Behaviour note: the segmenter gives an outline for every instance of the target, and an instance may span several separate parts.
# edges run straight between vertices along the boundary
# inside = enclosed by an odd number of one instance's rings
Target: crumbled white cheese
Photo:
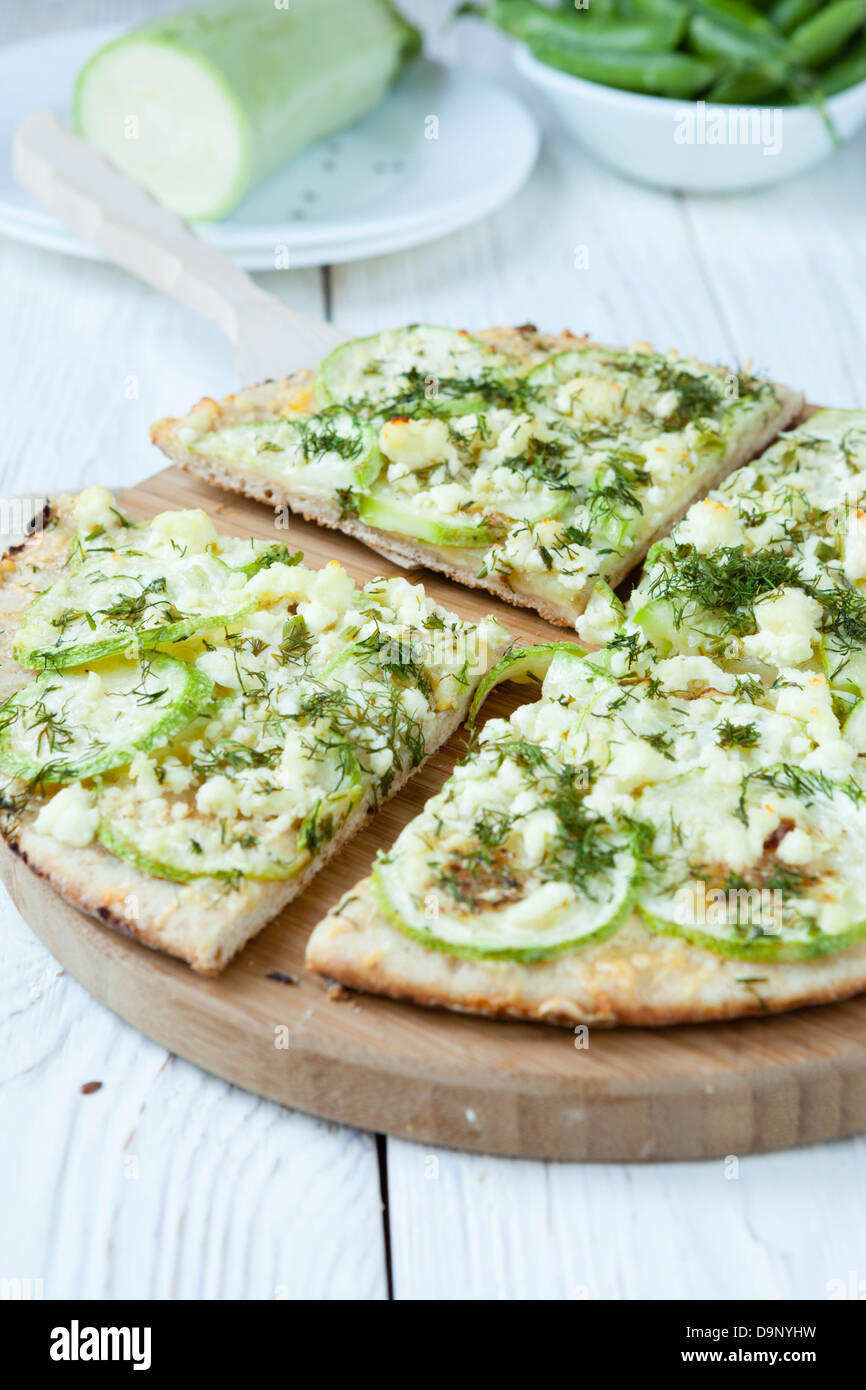
[[[456,458],[456,451],[450,437],[447,424],[437,417],[420,420],[397,418],[385,423],[380,430],[379,447],[386,458],[400,464],[411,471],[429,468],[433,463],[448,462]]]
[[[695,655],[679,655],[658,662],[654,669],[654,674],[663,691],[682,691],[694,686],[730,693],[736,688],[736,678],[725,671],[709,658]]]
[[[218,774],[204,781],[196,793],[196,805],[199,812],[204,815],[229,815],[236,814],[238,810],[238,786],[223,774]]]
[[[821,640],[817,625],[821,621],[822,609],[819,603],[801,590],[793,587],[783,587],[766,598],[760,599],[755,605],[754,611],[759,630],[756,634],[743,638],[743,648],[747,654],[769,665],[788,667],[808,661],[812,657],[813,647]]]
[[[777,849],[778,858],[786,863],[794,865],[804,865],[810,862],[815,856],[816,847],[809,833],[801,827],[796,827],[783,837]]]
[[[604,421],[613,420],[620,412],[626,388],[621,383],[590,376],[578,376],[563,384],[556,393],[556,409],[564,414],[578,414]]]
[[[119,519],[114,509],[114,498],[108,490],[101,486],[92,486],[82,491],[76,498],[72,507],[72,515],[79,531],[86,535],[100,526],[108,528],[119,524]]]
[[[623,618],[623,606],[607,585],[595,584],[583,614],[577,619],[576,629],[582,641],[590,645],[603,646],[615,633],[621,625]]]
[[[155,547],[173,552],[182,550],[189,554],[199,554],[218,543],[218,535],[210,518],[202,509],[190,509],[179,511],[167,511],[159,514],[150,523],[150,535]]]
[[[65,844],[81,849],[91,843],[97,831],[100,819],[98,810],[94,807],[92,795],[79,783],[74,783],[57,792],[38,814],[34,826],[37,833],[51,836]]]
[[[847,579],[854,584],[866,578],[866,514],[858,508],[850,509],[847,515],[847,523],[844,534],[844,572]]]
[[[707,554],[720,547],[735,547],[744,543],[744,532],[739,518],[734,510],[711,496],[692,506],[676,531],[677,541],[694,545],[699,552]]]
[[[314,572],[302,565],[291,566],[278,562],[257,571],[248,581],[247,588],[249,595],[259,603],[270,603],[285,599],[293,601],[305,596],[310,590],[314,582]]]

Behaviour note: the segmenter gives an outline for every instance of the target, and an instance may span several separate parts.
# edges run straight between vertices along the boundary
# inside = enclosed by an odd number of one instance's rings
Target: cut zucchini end
[[[481,549],[488,547],[503,536],[505,528],[499,529],[486,523],[474,524],[468,519],[464,521],[425,516],[421,512],[398,506],[382,498],[368,494],[358,497],[357,508],[359,519],[375,529],[416,540],[422,543],[442,547]]]
[[[246,191],[250,165],[249,137],[244,113],[217,69],[202,56],[155,36],[133,34],[119,39],[97,52],[80,73],[75,87],[73,111],[76,130],[124,172],[147,188],[159,201],[188,220],[213,220],[223,217],[235,207]]]

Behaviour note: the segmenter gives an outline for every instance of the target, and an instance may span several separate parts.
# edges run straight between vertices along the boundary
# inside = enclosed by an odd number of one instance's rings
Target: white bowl
[[[836,148],[822,115],[812,106],[768,107],[741,107],[636,94],[581,79],[537,61],[524,45],[515,45],[514,56],[518,71],[546,93],[569,131],[602,162],[633,179],[671,189],[706,193],[742,190],[776,183],[805,171],[827,157]],[[866,80],[826,101],[826,109],[842,142],[848,140],[866,123],[866,85]]]

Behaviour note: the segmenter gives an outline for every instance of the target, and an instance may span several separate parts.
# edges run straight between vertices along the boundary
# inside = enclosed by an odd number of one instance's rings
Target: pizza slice
[[[475,337],[448,328],[415,325],[343,344],[314,371],[250,388],[219,403],[205,398],[182,419],[161,420],[152,428],[153,439],[174,462],[212,483],[294,511],[355,536],[398,563],[422,564],[527,608],[592,640],[591,615],[583,628],[580,615],[596,596],[603,600],[690,503],[763,448],[800,414],[803,397],[783,386],[638,345],[625,349],[603,347],[567,334],[555,338],[527,328],[488,330]]]
[[[316,928],[307,947],[308,967],[347,986],[466,1012],[563,1024],[657,1025],[728,1018],[844,998],[866,987],[866,885],[859,867],[866,843],[866,783],[857,742],[843,726],[826,674],[790,667],[768,680],[692,653],[660,657],[639,633],[623,630],[597,655],[568,644],[519,652],[503,661],[478,692],[503,678],[543,679],[540,699],[484,726],[476,749],[358,885]]]
[[[0,664],[8,696],[0,708],[0,825],[13,850],[72,902],[149,945],[181,957],[202,973],[214,973],[303,887],[385,798],[393,794],[460,723],[477,683],[507,645],[507,634],[493,619],[467,624],[403,578],[375,579],[360,588],[337,563],[311,571],[283,543],[221,537],[203,511],[166,512],[138,525],[125,518],[105,488],[54,502],[33,536],[5,562],[0,598],[7,644]]]
[[[780,439],[761,458],[736,473],[691,510],[670,535],[652,548],[644,573],[628,604],[631,625],[651,639],[660,652],[704,653],[767,677],[789,666],[825,672],[841,705],[851,705],[866,689],[866,411],[823,410]]]

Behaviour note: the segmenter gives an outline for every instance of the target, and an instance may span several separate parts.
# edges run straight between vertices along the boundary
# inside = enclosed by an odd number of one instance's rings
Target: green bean
[[[580,51],[533,42],[530,46],[533,54],[539,61],[586,80],[646,94],[675,98],[693,97],[708,87],[717,73],[715,67],[691,55],[677,52],[623,53],[612,50]]]
[[[737,65],[749,65],[781,58],[785,42],[777,35],[766,34],[715,19],[702,13],[694,15],[689,24],[689,42],[694,51],[702,56]]]
[[[575,3],[575,0],[560,0],[560,8],[573,14],[580,13],[591,15],[594,19],[599,18],[612,19],[630,14],[633,10],[633,5],[623,0],[587,0],[583,4]]]
[[[770,19],[782,33],[788,34],[812,15],[820,8],[822,0],[777,0],[770,11]]]
[[[688,6],[685,0],[632,0],[632,7],[636,13],[649,17],[666,16],[681,16],[688,13]]]
[[[866,80],[866,36],[847,53],[828,68],[819,78],[820,90],[825,97],[832,96]]]
[[[684,36],[686,19],[685,10],[681,15],[634,21],[594,19],[588,11],[572,16],[553,10],[529,0],[496,0],[485,15],[513,37],[529,43],[538,43],[580,52],[596,51],[653,52],[676,47]]]
[[[768,70],[757,67],[749,71],[723,75],[713,86],[707,95],[707,101],[725,104],[762,104],[779,105],[785,94],[779,88],[779,73],[774,69]]]
[[[688,0],[689,9],[694,13],[703,15],[719,24],[729,28],[734,32],[746,30],[756,35],[763,34],[771,38],[775,36],[775,27],[766,16],[758,11],[745,0]]]
[[[791,57],[796,62],[812,68],[821,66],[837,55],[866,20],[866,0],[837,0],[797,28],[790,36],[789,42]]]
[[[622,10],[622,6],[615,0],[589,0],[589,3],[585,0],[583,4],[576,3],[576,0],[560,0],[559,8],[566,12],[574,13],[581,12],[592,13],[593,17],[615,18]]]

